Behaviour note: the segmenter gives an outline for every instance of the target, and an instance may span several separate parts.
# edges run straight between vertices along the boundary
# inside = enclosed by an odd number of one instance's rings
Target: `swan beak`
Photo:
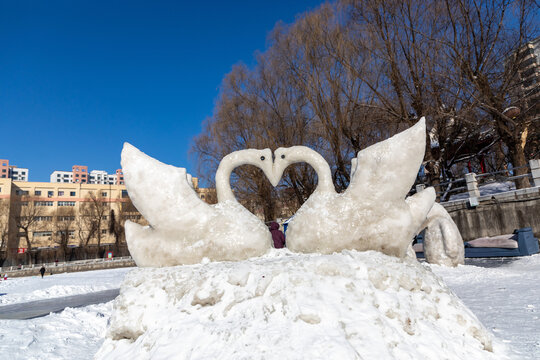
[[[272,178],[270,181],[273,187],[276,187],[279,183],[281,179],[282,178],[277,178],[277,176],[273,176],[273,180]]]
[[[272,167],[272,172],[268,178],[273,187],[276,187],[279,183],[281,180],[282,175],[282,171],[277,171],[279,170],[275,168],[275,163]]]

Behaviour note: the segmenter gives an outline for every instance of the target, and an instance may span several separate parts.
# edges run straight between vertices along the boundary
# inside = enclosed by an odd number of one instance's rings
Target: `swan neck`
[[[330,168],[327,161],[317,152],[309,148],[306,148],[299,157],[301,159],[298,161],[304,161],[313,167],[317,174],[318,180],[316,191],[335,192],[335,188],[333,182]]]
[[[218,167],[215,178],[217,198],[219,203],[227,201],[233,201],[237,202],[236,198],[231,188],[230,183],[230,178],[232,171],[240,164],[235,164],[231,155],[229,154],[223,158]]]

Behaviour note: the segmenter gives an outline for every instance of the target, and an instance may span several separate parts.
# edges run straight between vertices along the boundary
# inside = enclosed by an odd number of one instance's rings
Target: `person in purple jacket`
[[[274,245],[274,248],[281,248],[285,247],[285,237],[283,233],[279,230],[279,224],[275,222],[271,222],[270,225],[270,232],[271,232]]]

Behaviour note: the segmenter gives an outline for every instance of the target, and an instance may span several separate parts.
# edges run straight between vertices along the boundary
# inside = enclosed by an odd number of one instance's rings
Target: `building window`
[[[74,238],[74,230],[68,230],[68,234],[69,238]],[[65,234],[65,231],[57,231],[57,236],[60,236]]]
[[[53,197],[54,195],[54,191],[48,191],[47,194],[48,197]]]
[[[57,217],[58,221],[73,221],[75,220],[75,216],[59,216]]]
[[[34,219],[36,221],[52,221],[52,216],[35,216]]]
[[[23,206],[28,206],[28,202],[20,202],[20,205]]]
[[[103,197],[107,197],[107,192],[102,192],[101,195]]]
[[[41,196],[41,191],[37,190],[35,192],[35,196]]]
[[[53,202],[51,201],[35,201],[34,204],[36,206],[53,206]]]
[[[6,169],[2,169],[2,172],[5,173],[6,171]]]
[[[52,236],[52,232],[50,231],[35,231],[34,233],[33,231],[33,236],[35,237]]]
[[[106,234],[107,232],[107,230],[106,229],[102,229],[101,232],[102,234]]]
[[[102,215],[102,220],[107,220],[107,216],[105,214],[103,217]]]
[[[128,198],[129,196],[127,190],[122,190],[121,193],[122,198]]]
[[[58,206],[75,206],[75,202],[73,201],[58,201]]]
[[[58,196],[64,196],[64,191],[58,191]]]
[[[6,175],[2,175],[2,178],[6,178]]]

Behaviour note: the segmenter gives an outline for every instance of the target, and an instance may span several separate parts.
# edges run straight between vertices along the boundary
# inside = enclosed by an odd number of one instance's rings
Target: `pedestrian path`
[[[49,299],[0,306],[0,319],[24,320],[48,315],[53,312],[59,312],[68,307],[79,307],[111,301],[119,295],[119,288],[90,293]]]

